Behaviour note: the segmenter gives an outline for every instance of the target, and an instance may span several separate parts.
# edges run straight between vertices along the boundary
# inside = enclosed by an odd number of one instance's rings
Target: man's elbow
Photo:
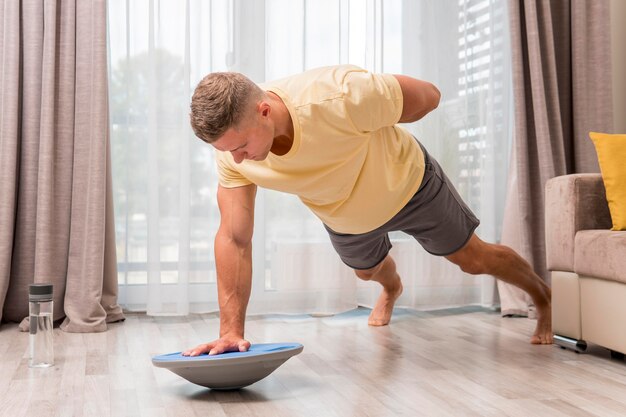
[[[437,87],[433,84],[431,84],[431,98],[430,103],[431,101],[431,107],[430,111],[431,111],[437,108],[440,102],[441,97],[441,93]]]
[[[417,81],[414,90],[409,90],[407,89],[403,91],[405,98],[403,113],[399,122],[402,123],[411,123],[419,120],[438,107],[441,98],[441,94],[439,90],[434,84],[424,81]]]
[[[438,88],[434,84],[429,84],[428,92],[424,96],[423,107],[416,112],[412,117],[412,121],[416,121],[421,119],[434,110],[438,107],[441,98],[441,94]]]
[[[219,227],[216,236],[216,244],[222,244],[234,247],[236,247],[241,250],[247,248],[251,245],[253,232],[251,228],[247,228],[235,230],[231,230],[227,228]]]

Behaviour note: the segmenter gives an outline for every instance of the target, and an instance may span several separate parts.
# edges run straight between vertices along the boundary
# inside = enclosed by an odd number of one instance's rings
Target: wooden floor
[[[431,313],[397,310],[391,325],[383,328],[367,327],[368,310],[364,309],[326,318],[274,316],[254,317],[247,322],[247,337],[254,343],[288,341],[304,344],[304,352],[289,360],[269,377],[243,390],[226,392],[212,391],[189,383],[171,372],[151,366],[151,356],[181,350],[213,338],[218,333],[218,320],[215,315],[195,315],[180,318],[128,315],[125,323],[111,325],[108,332],[97,334],[71,334],[55,329],[56,366],[46,369],[29,369],[27,362],[28,334],[18,332],[16,325],[5,324],[0,327],[0,416],[313,416],[569,416],[626,416],[626,362],[611,359],[608,351],[593,345],[586,354],[578,354],[552,346],[533,346],[527,343],[535,322],[524,318],[506,319],[486,310],[468,308]]]

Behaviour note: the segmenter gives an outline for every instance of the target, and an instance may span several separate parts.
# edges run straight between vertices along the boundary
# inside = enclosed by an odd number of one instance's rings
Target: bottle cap
[[[52,300],[53,290],[53,284],[30,284],[29,287],[29,301],[47,301]]]

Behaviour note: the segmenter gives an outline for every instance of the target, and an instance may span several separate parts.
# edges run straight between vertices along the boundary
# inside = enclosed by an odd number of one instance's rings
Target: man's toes
[[[375,317],[370,316],[368,320],[368,325],[373,326],[384,326],[390,323],[390,318],[373,318]]]
[[[553,342],[552,335],[538,336],[540,335],[533,335],[530,340],[531,344],[552,344]]]

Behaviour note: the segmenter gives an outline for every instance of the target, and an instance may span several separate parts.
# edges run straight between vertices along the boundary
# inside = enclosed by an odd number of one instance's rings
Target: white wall
[[[611,0],[611,26],[612,60],[613,96],[614,121],[614,133],[626,133],[626,1],[622,0]]]

